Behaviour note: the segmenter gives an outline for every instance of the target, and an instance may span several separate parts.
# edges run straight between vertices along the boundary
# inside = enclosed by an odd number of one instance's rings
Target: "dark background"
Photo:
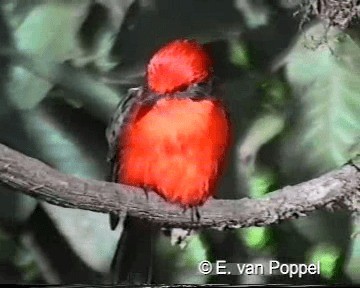
[[[278,188],[304,181],[341,166],[359,152],[360,126],[360,80],[360,51],[356,21],[341,31],[334,22],[328,27],[311,5],[317,1],[205,0],[144,0],[14,1],[0,2],[0,142],[48,164],[62,172],[88,178],[104,180],[109,169],[105,160],[107,148],[104,132],[108,119],[120,98],[124,96],[128,88],[142,84],[146,61],[160,45],[177,38],[191,38],[205,44],[214,58],[216,75],[221,79],[221,90],[235,129],[235,141],[229,168],[223,178],[217,196],[222,198],[259,197]],[[256,227],[223,232],[207,231],[193,237],[186,250],[171,246],[168,238],[160,236],[156,243],[154,283],[217,283],[250,284],[280,283],[299,284],[360,283],[360,237],[352,237],[360,228],[347,212],[326,213],[318,211],[307,217],[267,227]],[[0,186],[0,283],[104,283],[121,229],[110,231],[107,215],[51,206]],[[197,265],[203,260],[263,264],[275,259],[285,263],[314,263],[321,260],[321,275],[290,278],[286,276],[231,276],[197,275]]]

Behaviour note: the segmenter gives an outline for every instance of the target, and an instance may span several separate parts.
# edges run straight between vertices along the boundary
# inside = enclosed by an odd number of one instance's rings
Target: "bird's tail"
[[[123,226],[123,230],[111,264],[111,282],[114,284],[151,284],[152,268],[152,258],[154,242],[154,239],[156,231],[151,224],[141,219],[130,216],[126,216]]]

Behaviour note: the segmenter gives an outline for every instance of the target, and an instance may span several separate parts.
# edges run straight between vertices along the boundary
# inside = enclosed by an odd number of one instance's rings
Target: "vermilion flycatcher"
[[[194,41],[186,40],[176,40],[167,44],[155,53],[148,63],[145,86],[139,88],[131,89],[129,95],[121,101],[115,113],[107,130],[107,137],[109,144],[109,159],[112,165],[112,181],[129,185],[142,187],[156,192],[169,202],[177,203],[185,207],[195,207],[204,203],[208,198],[214,194],[216,184],[223,169],[225,155],[229,147],[230,137],[230,124],[222,102],[214,95],[212,60],[202,46]],[[128,242],[134,242],[145,236],[140,232],[145,229],[133,218],[128,217],[125,223],[128,235]],[[125,269],[124,264],[120,264],[120,269]],[[134,236],[130,237],[130,229]]]

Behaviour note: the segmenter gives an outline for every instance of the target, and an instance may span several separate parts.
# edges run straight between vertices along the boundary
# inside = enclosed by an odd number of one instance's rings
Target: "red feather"
[[[159,94],[171,93],[185,89],[189,85],[206,81],[212,74],[212,63],[211,59],[201,45],[194,41],[186,40],[175,40],[162,48],[153,56],[148,65],[147,74],[147,78],[150,89]]]
[[[142,113],[144,107],[140,108],[139,116],[127,125],[120,140],[121,154],[121,164],[118,176],[119,182],[129,185],[147,187],[154,189],[168,201],[179,203],[186,206],[192,206],[201,204],[214,193],[216,183],[221,173],[223,161],[229,144],[229,123],[222,106],[218,101],[210,100],[194,101],[190,99],[171,99],[165,98],[157,101],[147,113]]]
[[[185,206],[194,206],[202,204],[209,197],[214,194],[216,184],[223,169],[225,155],[229,147],[230,137],[230,124],[221,101],[216,99],[210,95],[204,95],[193,100],[190,88],[188,96],[184,91],[191,85],[209,80],[212,75],[212,61],[202,46],[194,41],[184,40],[176,40],[163,47],[153,56],[148,65],[147,78],[150,93],[144,92],[142,100],[153,95],[157,95],[153,105],[145,104],[140,101],[134,103],[126,123],[121,130],[118,140],[119,169],[117,173],[117,181],[125,184],[149,188],[154,190],[170,202],[180,203]],[[177,95],[181,91],[181,97]]]

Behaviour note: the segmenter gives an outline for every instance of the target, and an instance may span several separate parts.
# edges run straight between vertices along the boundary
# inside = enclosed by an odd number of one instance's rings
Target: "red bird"
[[[110,158],[115,160],[114,180],[120,183],[147,188],[155,191],[168,201],[188,207],[203,204],[215,191],[215,185],[222,171],[222,165],[229,146],[230,129],[229,121],[221,101],[212,94],[212,80],[213,76],[212,61],[203,47],[194,41],[184,40],[176,40],[161,48],[151,59],[147,67],[147,82],[144,88],[132,89],[132,93],[123,101],[108,130],[108,135],[111,151]]]
[[[230,124],[222,102],[214,95],[213,86],[213,71],[211,59],[203,47],[195,41],[185,40],[176,40],[167,44],[155,53],[147,65],[146,83],[143,87],[130,90],[129,96],[121,101],[115,113],[107,130],[107,137],[109,144],[109,159],[112,164],[112,181],[129,185],[142,187],[156,192],[169,202],[177,203],[185,207],[192,207],[203,204],[207,199],[215,193],[215,186],[223,169],[224,159],[229,147],[230,137]]]

